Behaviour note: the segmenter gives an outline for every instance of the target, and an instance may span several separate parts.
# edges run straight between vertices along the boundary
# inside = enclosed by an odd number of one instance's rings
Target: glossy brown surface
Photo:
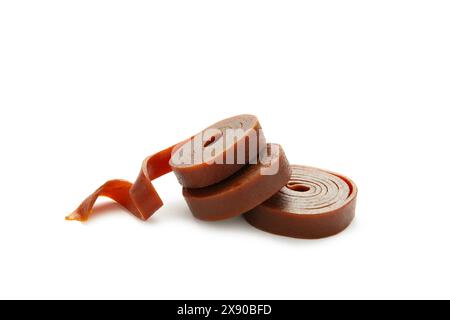
[[[265,138],[258,120],[254,115],[240,115],[217,122],[193,137],[182,145],[178,146],[172,157],[170,164],[181,185],[188,188],[201,188],[215,184],[227,178],[242,168],[252,160],[256,160],[259,151],[266,146]],[[182,157],[190,161],[187,163],[177,163],[174,159],[182,159]],[[229,137],[226,132],[233,133],[237,133],[237,137]]]
[[[269,152],[260,163],[246,166],[229,178],[217,184],[205,188],[195,189],[183,188],[183,194],[193,215],[198,219],[211,221],[227,219],[244,213],[260,204],[269,198],[277,192],[288,182],[291,175],[291,170],[283,150],[280,145],[268,144]],[[275,174],[267,175],[261,174],[263,168],[269,166],[264,164],[269,164],[279,169]]]
[[[288,184],[272,197],[261,205],[251,210],[243,216],[253,226],[264,231],[280,235],[297,238],[314,239],[332,236],[344,230],[352,221],[355,215],[355,211],[357,192],[357,187],[350,179],[337,174],[315,168],[293,165],[291,177]]]

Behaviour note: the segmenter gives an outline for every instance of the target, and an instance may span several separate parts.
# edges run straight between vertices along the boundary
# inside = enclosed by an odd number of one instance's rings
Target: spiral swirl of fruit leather
[[[288,183],[272,197],[259,206],[254,208],[243,216],[252,226],[270,233],[296,238],[315,239],[335,235],[348,227],[354,218],[357,194],[357,187],[353,181],[342,175],[311,167],[292,165],[292,175]]]

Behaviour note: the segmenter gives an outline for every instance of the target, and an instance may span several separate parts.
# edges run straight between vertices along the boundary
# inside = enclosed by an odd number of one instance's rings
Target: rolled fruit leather
[[[250,162],[256,163],[259,152],[266,147],[266,143],[265,138],[258,120],[255,116],[249,115],[240,115],[216,123],[198,134],[191,139],[180,146],[173,154],[170,160],[170,165],[179,182],[183,187],[190,188],[201,188],[213,185],[231,176]]]
[[[182,142],[155,153],[144,160],[139,175],[134,183],[118,179],[108,181],[85,199],[74,212],[67,216],[67,220],[87,221],[98,198],[102,196],[112,199],[140,219],[146,220],[163,205],[163,203],[151,181],[174,170],[179,181],[182,186],[193,188],[211,185],[229,177],[257,157],[259,150],[265,146],[265,138],[258,120],[254,115],[240,115],[217,122],[198,134]],[[181,153],[186,151],[188,146],[191,159],[197,161],[193,163],[179,163],[171,160],[173,156],[185,159]],[[227,139],[227,129],[237,129],[238,135]],[[231,158],[237,160],[230,164],[222,164],[220,160],[226,160]],[[207,159],[201,157],[204,153],[209,155]],[[255,152],[254,143],[257,147]]]
[[[183,188],[183,195],[193,215],[198,219],[210,221],[223,220],[240,215],[259,205],[279,191],[289,181],[291,174],[291,168],[283,150],[280,145],[274,144],[268,144],[266,152],[261,154],[261,158],[257,164],[249,164],[230,177],[223,181],[209,187],[193,189]]]
[[[292,175],[288,183],[281,190],[268,200],[244,214],[244,218],[252,225],[261,230],[271,233],[295,238],[316,239],[334,235],[344,230],[354,220],[357,194],[357,188],[353,181],[346,177],[338,174],[306,166],[291,165]]]

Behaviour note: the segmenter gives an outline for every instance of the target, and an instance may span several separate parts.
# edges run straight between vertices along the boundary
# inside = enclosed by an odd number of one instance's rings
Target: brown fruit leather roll
[[[217,184],[205,188],[195,189],[183,188],[183,195],[191,211],[195,217],[202,220],[213,221],[226,219],[240,215],[264,202],[277,192],[288,182],[291,175],[291,169],[287,159],[281,146],[273,144],[267,144],[267,152],[257,164],[250,164],[245,167],[229,178]],[[264,169],[271,166],[278,169],[268,174],[264,174]]]
[[[105,183],[83,201],[75,211],[66,217],[67,220],[87,221],[99,196],[111,198],[137,217],[145,221],[164,204],[163,203],[151,181],[174,170],[178,179],[183,186],[196,187],[208,186],[227,178],[250,162],[257,158],[259,150],[266,144],[258,119],[251,115],[240,115],[220,121],[204,130],[198,134],[180,143],[158,152],[144,160],[138,177],[134,183],[123,180],[111,180]],[[186,146],[191,146],[187,151],[191,158],[197,162],[186,164],[177,164],[171,157],[179,158],[181,150],[186,151]],[[227,129],[240,129],[238,136],[229,138],[226,134]],[[235,160],[232,164],[220,164],[220,159],[224,163],[230,159]],[[208,159],[203,159],[204,154],[208,155]]]
[[[244,214],[244,218],[252,225],[257,228],[271,233],[295,238],[314,239],[332,236],[344,230],[352,221],[355,215],[357,188],[353,181],[341,175],[310,167],[292,165],[292,175],[288,184],[272,197],[259,206]]]
[[[181,185],[187,188],[200,188],[209,186],[217,183],[227,178],[251,162],[256,163],[259,152],[266,146],[265,138],[258,120],[254,115],[240,115],[220,121],[214,124],[190,139],[178,148],[170,160],[170,164]],[[186,164],[176,162],[177,159],[181,159],[184,157],[188,160]]]

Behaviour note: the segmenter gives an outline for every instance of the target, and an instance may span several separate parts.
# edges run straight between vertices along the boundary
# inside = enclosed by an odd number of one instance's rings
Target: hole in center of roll
[[[213,135],[205,141],[203,145],[203,148],[205,148],[213,144],[219,140],[219,138],[223,135],[220,133],[218,133]]]
[[[310,190],[310,187],[302,184],[296,183],[288,183],[287,187],[292,190],[294,191],[301,192],[306,192]]]
[[[213,136],[205,142],[203,146],[203,147],[207,148],[206,147],[210,145],[216,141],[216,137],[214,136]]]

